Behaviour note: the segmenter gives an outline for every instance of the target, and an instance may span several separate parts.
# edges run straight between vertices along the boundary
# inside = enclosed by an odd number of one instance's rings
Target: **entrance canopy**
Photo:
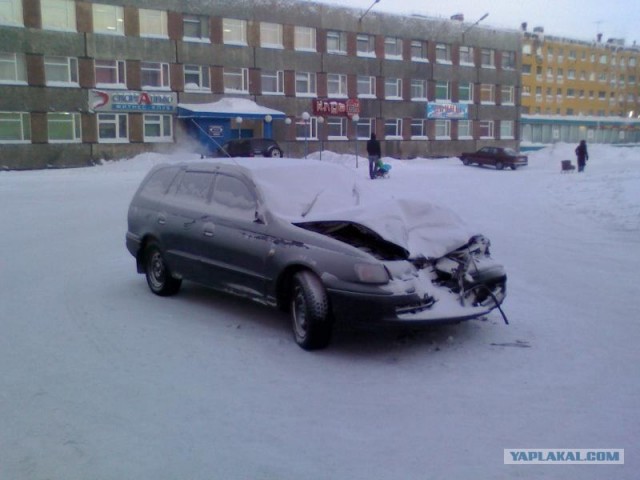
[[[266,138],[272,138],[272,123],[274,119],[286,119],[285,113],[259,105],[251,100],[243,98],[224,98],[216,102],[200,104],[177,104],[178,118],[183,120],[188,133],[197,139],[210,152],[216,151],[223,143],[232,138],[249,137],[254,137],[256,133],[255,129]]]
[[[216,102],[201,104],[178,104],[178,118],[208,118],[212,119],[217,118],[222,118],[226,119],[239,117],[243,118],[258,119],[264,120],[267,115],[270,115],[272,119],[282,119],[286,118],[285,113],[276,110],[261,106],[251,100],[242,98],[224,98]]]

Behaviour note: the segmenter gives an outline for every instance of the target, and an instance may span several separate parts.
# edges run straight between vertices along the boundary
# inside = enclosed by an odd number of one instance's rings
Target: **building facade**
[[[552,143],[558,141],[575,141],[582,139],[599,143],[639,143],[640,137],[640,48],[636,46],[625,46],[624,41],[619,39],[610,39],[603,43],[601,36],[590,42],[545,35],[543,29],[539,27],[532,32],[524,32],[522,56],[522,97],[521,138],[526,143]]]
[[[257,1],[207,0],[103,0],[99,2],[72,0],[5,0],[0,3],[0,168],[20,169],[84,165],[104,159],[128,157],[146,150],[166,150],[189,140],[187,125],[176,117],[179,104],[205,104],[231,97],[245,98],[285,114],[287,119],[274,119],[269,130],[291,156],[322,148],[340,152],[361,150],[372,132],[382,140],[384,154],[401,158],[454,155],[489,143],[515,147],[519,140],[522,32],[491,29],[457,20],[399,16],[344,8],[290,0]],[[238,125],[228,124],[241,135],[262,135],[264,122],[245,121]],[[232,133],[219,129],[223,137]]]

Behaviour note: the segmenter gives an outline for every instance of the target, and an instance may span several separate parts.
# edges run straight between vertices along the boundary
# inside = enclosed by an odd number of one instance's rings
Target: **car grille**
[[[429,309],[435,304],[436,300],[434,297],[425,294],[424,298],[419,301],[408,304],[396,306],[396,314],[405,314],[418,313]]]

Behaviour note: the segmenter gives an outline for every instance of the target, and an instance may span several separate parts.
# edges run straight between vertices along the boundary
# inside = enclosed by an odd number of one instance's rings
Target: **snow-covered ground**
[[[218,294],[188,282],[175,298],[152,296],[124,246],[127,205],[140,180],[153,164],[179,157],[150,154],[93,168],[0,173],[0,480],[130,480],[471,479],[536,478],[571,479],[638,479],[640,324],[640,150],[590,145],[591,158],[583,174],[560,174],[560,159],[574,159],[573,145],[559,145],[530,154],[530,165],[514,172],[464,166],[458,159],[393,161],[392,178],[373,183],[382,197],[408,191],[447,204],[492,241],[494,257],[507,267],[510,291],[504,305],[510,326],[495,311],[485,320],[416,331],[339,329],[330,348],[310,354],[294,345],[287,319],[280,312]],[[625,465],[503,465],[505,448],[625,448]],[[323,152],[323,160],[355,166],[355,158]],[[367,176],[366,160],[360,157],[357,175]]]

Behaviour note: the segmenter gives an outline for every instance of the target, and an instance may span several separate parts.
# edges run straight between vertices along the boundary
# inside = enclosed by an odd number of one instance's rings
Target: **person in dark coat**
[[[589,158],[587,149],[586,140],[581,140],[578,146],[575,150],[577,157],[578,168],[578,172],[582,172],[586,166],[586,162]]]
[[[372,133],[370,138],[367,142],[366,147],[368,155],[369,165],[369,174],[371,179],[375,179],[377,167],[376,165],[377,161],[381,156],[381,150],[380,143],[377,139],[375,133]]]

